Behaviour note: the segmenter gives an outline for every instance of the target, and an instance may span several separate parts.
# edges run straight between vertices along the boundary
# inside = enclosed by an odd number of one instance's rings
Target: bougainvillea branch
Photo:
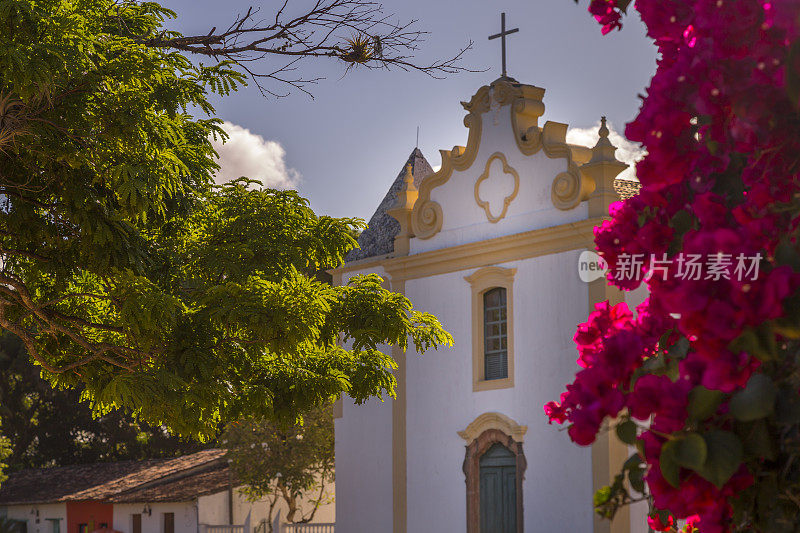
[[[598,513],[610,518],[623,505],[644,497],[652,503],[648,526],[657,531],[674,531],[683,519],[682,531],[709,533],[740,531],[796,531],[800,502],[800,258],[798,242],[800,210],[800,0],[637,0],[634,4],[660,52],[658,66],[636,119],[626,126],[627,138],[641,143],[648,155],[635,168],[642,187],[638,196],[611,206],[610,219],[594,230],[597,249],[609,265],[608,281],[626,291],[646,283],[650,296],[632,313],[625,304],[600,304],[575,335],[581,369],[558,401],[544,406],[551,422],[568,423],[571,440],[581,445],[591,445],[604,423],[610,421],[621,440],[638,448],[614,482],[594,496]],[[627,1],[593,0],[589,9],[606,33],[619,28]]]

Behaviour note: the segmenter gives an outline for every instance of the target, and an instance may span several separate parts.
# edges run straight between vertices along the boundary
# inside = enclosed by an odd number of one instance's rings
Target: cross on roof
[[[519,31],[519,28],[509,29],[511,30],[506,30],[505,21],[505,14],[504,11],[501,15],[501,32],[494,35],[489,36],[488,40],[492,40],[497,38],[501,38],[502,48],[502,77],[507,77],[506,64],[506,36],[514,33]]]

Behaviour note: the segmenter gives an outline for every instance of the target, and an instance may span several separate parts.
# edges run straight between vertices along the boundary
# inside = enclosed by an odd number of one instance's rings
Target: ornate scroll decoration
[[[550,158],[563,158],[567,160],[567,170],[558,174],[553,180],[551,188],[551,199],[555,207],[562,210],[569,210],[577,206],[580,202],[588,199],[595,187],[594,181],[583,178],[572,156],[572,151],[565,139],[567,128],[566,124],[547,121],[542,130],[542,142],[545,154]]]
[[[502,95],[506,102],[511,104],[510,112],[517,146],[524,155],[530,156],[542,149],[549,158],[563,158],[567,160],[567,170],[558,174],[554,179],[551,188],[551,198],[557,209],[566,210],[574,208],[582,201],[587,200],[594,188],[593,183],[583,179],[574,160],[572,151],[565,139],[567,125],[548,121],[543,128],[539,128],[538,119],[544,112],[545,108],[542,99],[546,89],[501,80],[495,90],[496,95]]]
[[[474,192],[474,196],[478,206],[484,209],[488,220],[492,223],[496,223],[505,217],[508,207],[518,194],[520,179],[516,170],[508,165],[504,153],[496,152],[487,159],[485,170],[475,183]],[[494,216],[491,211],[490,203],[481,199],[479,191],[481,183],[489,178],[490,166],[494,159],[500,160],[503,166],[503,173],[512,175],[514,182],[514,188],[512,193],[504,198],[501,212],[498,216]]]
[[[500,79],[495,85],[495,98],[509,104],[513,129],[518,148],[526,156],[532,155],[543,149],[548,158],[562,158],[567,160],[567,169],[554,177],[551,188],[551,200],[558,209],[567,210],[574,208],[582,201],[587,200],[594,189],[594,184],[583,178],[574,159],[572,151],[565,139],[567,125],[548,121],[542,129],[538,125],[538,118],[543,115],[545,107],[542,101],[546,89],[529,85],[525,85]]]
[[[439,171],[425,178],[419,187],[419,197],[412,214],[412,228],[417,238],[428,239],[440,231],[443,223],[441,206],[430,198],[432,190],[448,181],[454,171],[466,171],[473,163],[480,146],[482,130],[482,114],[490,110],[492,99],[501,106],[509,105],[515,140],[520,151],[526,156],[533,155],[543,148],[549,158],[566,158],[567,170],[557,175],[554,181],[552,195],[553,203],[560,209],[571,209],[584,199],[586,187],[582,182],[580,173],[565,139],[566,125],[548,122],[543,129],[538,127],[538,118],[543,115],[545,108],[542,99],[546,89],[520,83],[508,78],[500,78],[490,85],[481,87],[468,102],[461,102],[468,114],[464,117],[464,124],[469,130],[466,146],[456,146],[451,150],[440,150],[442,165]],[[564,135],[558,136],[563,125]]]
[[[427,239],[439,232],[442,226],[442,209],[438,203],[430,199],[431,191],[449,180],[454,170],[467,170],[472,164],[477,154],[480,144],[482,129],[482,122],[481,115],[490,109],[490,86],[483,86],[469,101],[460,103],[468,113],[464,119],[464,124],[469,130],[466,147],[460,146],[454,146],[452,150],[440,150],[442,165],[439,171],[425,178],[419,187],[419,195],[412,214],[412,227],[416,238]]]

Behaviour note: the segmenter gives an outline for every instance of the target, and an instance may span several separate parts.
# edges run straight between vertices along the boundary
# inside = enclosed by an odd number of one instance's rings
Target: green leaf
[[[800,396],[795,389],[789,386],[784,386],[780,388],[777,398],[775,410],[775,422],[781,425],[792,425],[800,423]]]
[[[674,440],[675,452],[674,451],[675,459],[678,465],[694,470],[701,468],[707,459],[707,448],[706,443],[702,436],[696,433],[691,433]]]
[[[681,360],[685,358],[688,353],[690,346],[689,340],[684,337],[682,337],[673,345],[667,350],[669,358],[676,360]]]
[[[624,443],[629,445],[633,445],[637,438],[637,427],[635,423],[631,420],[627,420],[616,425],[616,432],[619,439]]]
[[[734,352],[743,351],[756,357],[762,361],[767,361],[774,360],[777,355],[777,348],[773,330],[767,325],[762,325],[761,327],[748,329],[730,343],[729,348]]]
[[[745,388],[734,395],[730,402],[730,412],[733,417],[740,421],[752,421],[771,415],[774,409],[777,393],[777,389],[771,378],[763,374],[754,374],[748,382]]]
[[[616,0],[616,4],[618,8],[622,13],[626,13],[631,0]]]
[[[643,464],[642,456],[637,453],[633,453],[626,461],[623,466],[623,471],[627,470],[629,482],[632,488],[638,492],[643,493],[644,491],[644,482],[643,478],[645,471]]]
[[[725,395],[721,391],[708,389],[703,386],[697,386],[689,392],[687,410],[690,419],[694,421],[701,421],[706,419],[713,415],[717,410]]]
[[[691,228],[693,221],[692,217],[686,209],[679,211],[674,215],[670,221],[670,226],[675,229],[676,233],[683,234]]]
[[[641,467],[643,461],[641,455],[638,453],[634,453],[629,457],[623,465],[623,470],[635,469]]]
[[[659,460],[662,475],[667,482],[674,487],[678,488],[680,484],[680,477],[679,479],[680,467],[676,459],[677,448],[675,440],[668,440],[662,447]]]
[[[787,95],[796,108],[800,108],[800,39],[796,39],[790,46],[786,64],[786,89]]]
[[[742,439],[746,455],[751,458],[773,460],[777,457],[776,448],[771,435],[769,427],[765,419],[760,419],[750,423],[740,424],[737,427],[737,433]]]
[[[645,488],[643,476],[644,476],[645,470],[640,468],[630,470],[628,476],[631,487],[636,491],[640,493],[645,493]]]
[[[721,488],[739,468],[743,459],[743,445],[739,438],[731,432],[722,430],[712,430],[703,435],[707,448],[707,458],[702,467],[696,470],[698,474],[715,485],[716,487]]]
[[[791,243],[788,238],[783,238],[776,248],[774,254],[775,262],[780,265],[790,265],[794,271],[800,271],[800,255],[796,246]]]
[[[599,507],[607,503],[611,499],[612,495],[612,490],[610,486],[604,486],[595,492],[593,496],[593,501],[594,507]]]

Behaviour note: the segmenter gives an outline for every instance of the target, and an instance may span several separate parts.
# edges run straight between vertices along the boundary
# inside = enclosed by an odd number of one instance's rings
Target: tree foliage
[[[225,60],[212,66],[195,65],[180,52],[146,43],[164,36],[163,20],[170,13],[157,4],[106,0],[1,0],[0,5],[0,177],[0,327],[18,336],[47,379],[59,387],[79,388],[98,415],[119,407],[154,425],[167,425],[177,433],[210,438],[219,422],[248,415],[294,420],[305,410],[326,404],[343,392],[361,402],[371,396],[394,393],[393,360],[380,349],[386,343],[405,347],[409,339],[420,352],[452,340],[433,316],[415,311],[404,296],[384,290],[377,276],[357,277],[344,287],[332,287],[316,278],[317,273],[340,265],[346,252],[357,244],[351,235],[363,222],[316,215],[296,192],[265,189],[244,179],[216,188],[210,176],[218,168],[209,137],[225,135],[209,101],[210,93],[226,95],[244,82],[244,75]],[[350,340],[352,348],[341,348],[342,340]]]
[[[163,427],[151,427],[118,410],[96,417],[86,402],[80,402],[80,390],[54,388],[40,376],[40,368],[32,363],[20,340],[12,335],[6,334],[0,337],[0,428],[8,440],[10,454],[6,461],[10,471],[22,469],[123,460],[134,460],[182,455],[199,451],[204,446],[194,440],[180,439],[172,435]]]
[[[301,425],[281,426],[264,419],[235,422],[228,426],[223,438],[237,481],[245,485],[244,492],[254,500],[264,499],[268,508],[267,521],[271,529],[272,517],[277,505],[282,502],[287,506],[286,522],[295,523],[305,523],[312,520],[320,506],[333,501],[334,461],[334,424],[330,408],[318,408],[305,415]]]

